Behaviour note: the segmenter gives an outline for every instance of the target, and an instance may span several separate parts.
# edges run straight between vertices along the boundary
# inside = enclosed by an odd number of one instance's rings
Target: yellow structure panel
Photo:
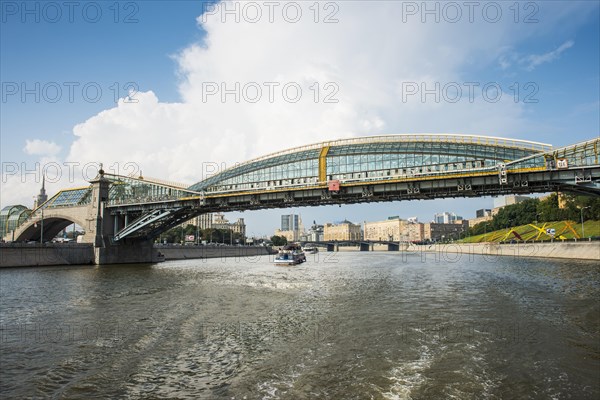
[[[321,151],[319,157],[319,180],[320,182],[324,182],[326,181],[326,177],[327,165],[326,157],[330,148],[330,146],[326,146],[321,149]]]

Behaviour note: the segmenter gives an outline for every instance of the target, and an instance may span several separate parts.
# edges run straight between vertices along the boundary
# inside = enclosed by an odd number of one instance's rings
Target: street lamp
[[[42,208],[41,211],[41,231],[40,240],[40,244],[43,245],[43,240],[44,222],[44,216],[43,211],[44,213],[44,208]]]
[[[582,239],[585,238],[584,224],[583,215],[583,210],[591,207],[592,206],[589,206],[585,207],[581,207],[580,210],[581,217],[582,235]]]

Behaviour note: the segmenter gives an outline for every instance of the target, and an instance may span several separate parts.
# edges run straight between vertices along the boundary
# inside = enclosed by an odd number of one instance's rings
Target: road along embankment
[[[450,254],[457,254],[494,256],[531,257],[571,259],[594,260],[600,261],[600,242],[596,241],[558,242],[513,243],[508,244],[490,243],[457,243],[415,246],[410,246],[406,252],[409,253],[435,253],[448,258]]]
[[[66,265],[75,265],[94,264],[94,247],[90,244],[80,244],[46,243],[42,245],[38,244],[10,243],[2,243],[0,246],[0,267],[16,267],[39,266]]]
[[[273,254],[274,251],[271,248],[262,246],[177,246],[161,245],[154,248],[165,256],[165,260],[195,259],[214,258],[227,258],[231,257],[242,258]]]

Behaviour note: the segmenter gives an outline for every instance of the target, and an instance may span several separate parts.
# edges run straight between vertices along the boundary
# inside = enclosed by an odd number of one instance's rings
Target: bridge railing
[[[110,206],[115,205],[172,201],[185,197],[196,195],[200,193],[188,189],[182,184],[172,182],[162,181],[153,178],[135,177],[127,177],[119,175],[109,174],[105,174],[105,177],[111,181],[111,185],[109,193],[109,198],[105,204]]]
[[[107,206],[126,205],[130,204],[149,203],[156,203],[172,201],[176,201],[182,198],[182,196],[175,195],[173,196],[145,196],[133,197],[115,198],[107,200],[105,203]]]
[[[391,182],[424,178],[458,177],[467,176],[472,176],[496,173],[498,167],[494,166],[478,167],[461,168],[446,170],[432,170],[418,171],[419,167],[411,168],[397,168],[388,170],[366,171],[354,174],[366,175],[368,172],[372,176],[350,177],[344,177],[338,176],[343,174],[334,175],[333,179],[339,180],[342,185],[349,184]],[[266,181],[224,185],[217,185],[206,189],[207,196],[243,192],[254,193],[261,193],[271,191],[313,189],[323,189],[328,182],[319,182],[317,177],[309,177],[310,183],[273,184],[269,186]],[[406,173],[391,173],[395,170],[406,170]],[[542,160],[541,166],[544,165]]]

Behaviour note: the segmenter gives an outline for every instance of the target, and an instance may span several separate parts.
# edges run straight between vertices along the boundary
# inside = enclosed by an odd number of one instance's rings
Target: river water
[[[340,399],[529,399],[600,399],[600,266],[593,262],[472,256],[402,255],[398,253],[337,253],[309,255],[307,263],[293,267],[272,266],[272,256],[238,259],[184,260],[144,266],[56,267],[5,269],[0,271],[0,389],[2,398]]]

